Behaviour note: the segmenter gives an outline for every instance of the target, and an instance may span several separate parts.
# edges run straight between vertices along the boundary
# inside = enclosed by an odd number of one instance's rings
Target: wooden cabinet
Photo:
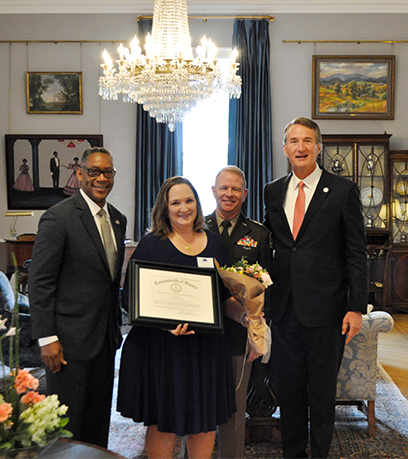
[[[390,200],[391,246],[387,254],[385,269],[384,284],[384,298],[383,300],[385,308],[391,312],[408,312],[408,150],[391,150],[389,157],[389,190]]]
[[[390,200],[390,179],[389,142],[391,135],[386,133],[378,135],[323,135],[323,145],[320,160],[321,165],[330,172],[355,182],[359,186],[363,208],[363,214],[367,237],[368,251],[369,297],[369,302],[378,308],[383,308],[384,298],[384,271],[386,263],[386,258],[390,243],[390,236],[392,229],[392,224]]]
[[[388,242],[390,233],[389,179],[388,163],[390,134],[383,134],[379,135],[323,135],[323,147],[320,157],[320,161],[323,167],[330,172],[354,181],[360,188],[364,219],[367,235],[368,244],[382,246]]]
[[[392,313],[401,312],[408,312],[408,247],[400,245],[397,245],[390,248],[387,255],[385,268],[384,281],[384,294],[383,299],[384,307],[387,311]]]
[[[391,150],[389,158],[390,182],[391,223],[392,227],[391,236],[393,245],[397,244],[401,244],[408,247],[408,150]]]

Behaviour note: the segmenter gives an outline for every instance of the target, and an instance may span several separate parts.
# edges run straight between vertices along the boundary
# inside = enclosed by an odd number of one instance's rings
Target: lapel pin
[[[330,192],[329,191],[329,188],[325,187],[324,189],[323,187],[323,192],[326,193]]]
[[[118,226],[120,224],[119,220],[115,220],[115,222]]]

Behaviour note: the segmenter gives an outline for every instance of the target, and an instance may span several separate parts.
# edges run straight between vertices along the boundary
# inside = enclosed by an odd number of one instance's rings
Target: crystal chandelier
[[[187,6],[186,0],[155,0],[154,9],[152,35],[148,34],[146,38],[145,53],[143,55],[136,36],[130,44],[130,50],[120,45],[118,49],[117,69],[105,48],[103,55],[105,63],[101,65],[104,75],[99,78],[99,95],[106,100],[117,100],[119,94],[123,94],[123,102],[138,102],[159,123],[167,123],[171,132],[175,131],[175,123],[180,122],[196,103],[209,97],[216,91],[221,90],[228,91],[230,98],[239,98],[241,94],[241,77],[236,74],[239,64],[235,62],[237,55],[236,48],[232,53],[229,75],[223,78],[217,60],[217,50],[213,42],[204,37],[196,50],[197,55],[194,59],[189,32]]]

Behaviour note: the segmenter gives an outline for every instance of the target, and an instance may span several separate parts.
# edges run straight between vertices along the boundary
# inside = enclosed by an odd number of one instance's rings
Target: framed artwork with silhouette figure
[[[86,149],[98,146],[103,147],[103,135],[99,134],[93,135],[67,135],[5,135],[7,178],[7,191],[8,209],[46,209],[74,194],[79,189],[79,183],[76,174],[83,153]]]

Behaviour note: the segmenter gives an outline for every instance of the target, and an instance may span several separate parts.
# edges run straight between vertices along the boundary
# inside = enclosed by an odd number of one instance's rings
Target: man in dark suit
[[[32,256],[29,280],[29,295],[32,323],[32,339],[39,339],[42,358],[46,366],[47,392],[58,394],[60,402],[69,407],[68,414],[70,420],[67,428],[74,433],[74,439],[107,447],[114,373],[114,360],[116,349],[121,345],[119,295],[119,286],[124,254],[124,242],[127,218],[105,200],[113,187],[115,172],[111,153],[103,148],[95,147],[84,151],[80,168],[77,172],[81,185],[80,192],[50,208],[41,218]]]
[[[285,127],[283,150],[293,167],[293,173],[267,184],[265,188],[266,225],[272,232],[274,255],[272,278],[274,283],[271,288],[273,352],[278,384],[278,402],[280,406],[283,452],[285,458],[308,457],[306,450],[308,442],[308,410],[310,410],[310,439],[312,458],[326,458],[330,448],[334,423],[337,373],[341,362],[346,334],[348,342],[358,333],[362,325],[362,313],[366,310],[368,295],[366,241],[358,187],[355,183],[327,172],[317,165],[316,160],[321,150],[321,134],[318,125],[313,121],[306,118],[297,118]]]
[[[215,184],[212,188],[217,205],[216,212],[206,217],[205,221],[209,229],[221,235],[224,239],[231,264],[238,262],[244,256],[251,265],[257,262],[263,267],[269,270],[271,261],[270,232],[261,224],[248,218],[240,211],[248,192],[244,172],[235,166],[227,166],[220,171],[216,177]],[[244,457],[246,399],[248,382],[250,377],[252,362],[257,356],[252,349],[247,349],[247,329],[236,322],[225,316],[224,325],[229,339],[232,355],[234,376],[238,389],[236,393],[237,410],[233,418],[219,427],[220,449],[220,457],[224,459],[230,458],[239,459]],[[224,229],[225,222],[229,222]]]
[[[50,172],[52,177],[53,183],[53,188],[58,188],[59,186],[60,166],[60,160],[58,156],[58,152],[54,150],[53,155],[53,156],[50,160]]]

